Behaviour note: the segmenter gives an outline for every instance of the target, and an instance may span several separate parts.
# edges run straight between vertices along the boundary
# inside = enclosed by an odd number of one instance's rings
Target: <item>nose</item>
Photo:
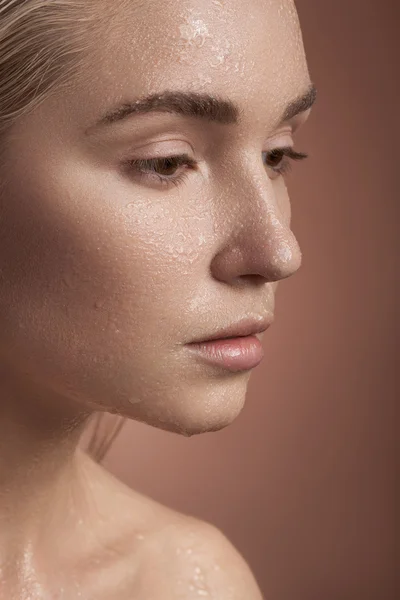
[[[266,177],[264,173],[263,179],[258,182],[253,179],[251,184],[246,186],[246,192],[243,198],[243,191],[237,202],[232,202],[232,195],[224,205],[230,207],[224,210],[224,214],[221,218],[221,229],[225,241],[220,246],[212,261],[211,268],[214,277],[225,282],[255,276],[269,282],[275,282],[293,275],[300,267],[302,257],[300,247],[290,227],[290,206],[286,188],[281,184],[279,188],[280,201],[278,206],[273,183]]]

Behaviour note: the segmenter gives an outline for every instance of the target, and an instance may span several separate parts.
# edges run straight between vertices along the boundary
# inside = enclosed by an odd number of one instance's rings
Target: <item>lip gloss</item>
[[[256,335],[250,335],[248,336],[222,339],[188,344],[188,347],[198,353],[205,362],[223,367],[230,371],[234,372],[252,369],[260,363],[264,355],[262,344]]]

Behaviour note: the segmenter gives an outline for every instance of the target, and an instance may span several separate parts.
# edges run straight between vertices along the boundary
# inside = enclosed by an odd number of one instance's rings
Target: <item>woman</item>
[[[261,361],[261,334],[272,322],[276,284],[298,270],[302,256],[290,226],[290,204],[283,177],[293,160],[307,156],[294,150],[294,132],[307,120],[314,97],[293,0],[181,0],[145,2],[135,0],[0,0],[0,399],[0,599],[168,599],[172,598],[261,599],[261,593],[248,566],[226,537],[212,525],[165,507],[123,485],[77,446],[90,417],[97,413],[112,413],[187,436],[221,429],[233,422],[242,409],[251,369]],[[245,336],[241,341],[197,343],[206,339]]]

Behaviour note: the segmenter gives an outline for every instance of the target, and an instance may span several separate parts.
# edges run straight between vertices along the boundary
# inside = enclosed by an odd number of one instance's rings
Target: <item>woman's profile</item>
[[[301,252],[290,226],[290,204],[284,177],[292,162],[307,156],[295,147],[294,133],[306,121],[316,94],[308,71],[297,14],[292,0],[153,0],[0,0],[0,599],[168,600],[175,599],[261,600],[261,592],[248,565],[224,534],[211,524],[177,512],[123,485],[77,445],[92,415],[110,413],[186,436],[221,430],[233,422],[242,409],[252,368],[261,363],[261,337],[272,321],[277,282],[294,274],[300,266]]]

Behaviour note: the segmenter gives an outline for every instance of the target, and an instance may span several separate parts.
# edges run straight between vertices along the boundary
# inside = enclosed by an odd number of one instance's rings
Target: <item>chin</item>
[[[191,377],[184,380],[176,378],[167,384],[153,386],[152,381],[147,381],[144,392],[136,390],[128,394],[116,404],[118,413],[122,416],[167,431],[188,437],[204,433],[220,431],[233,423],[239,415],[244,407],[250,373],[240,373],[223,378],[208,378]],[[130,399],[126,398],[134,398],[134,402]]]
[[[227,427],[234,421],[236,417],[233,418],[211,422],[195,422],[191,421],[190,423],[170,422],[153,423],[154,426],[167,431],[181,435],[185,437],[190,437],[200,434],[219,431]]]
[[[168,405],[167,401],[163,406],[159,404],[157,408],[153,406],[151,411],[144,411],[139,415],[132,417],[139,421],[163,430],[189,437],[204,433],[220,431],[234,422],[243,409],[245,401],[245,394],[233,394],[227,398],[223,395],[219,395],[214,391],[211,398],[206,399],[190,397],[178,402]]]

